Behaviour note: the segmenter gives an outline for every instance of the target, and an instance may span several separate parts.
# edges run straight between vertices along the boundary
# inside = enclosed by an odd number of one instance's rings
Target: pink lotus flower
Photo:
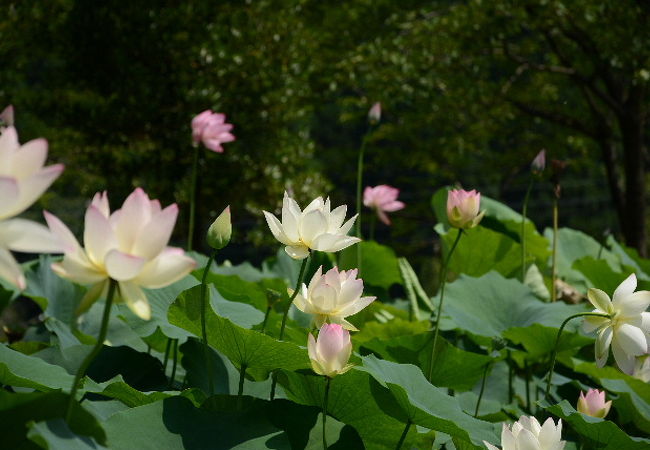
[[[201,141],[205,147],[211,150],[219,153],[223,153],[222,143],[231,142],[235,140],[235,136],[229,132],[234,128],[231,124],[225,123],[226,118],[224,114],[218,113],[214,113],[210,110],[206,110],[196,116],[192,121],[192,136],[195,146]]]
[[[365,187],[363,201],[364,205],[375,210],[379,218],[384,224],[388,225],[392,224],[386,212],[393,212],[403,209],[406,205],[402,202],[397,200],[399,193],[399,189],[386,185],[379,185],[375,187]]]
[[[612,401],[605,402],[605,392],[594,389],[590,389],[585,396],[584,392],[580,393],[577,405],[577,410],[582,413],[597,418],[604,418],[609,412]]]
[[[448,192],[447,211],[448,220],[451,226],[456,228],[467,229],[477,226],[485,214],[485,210],[479,213],[480,201],[480,193],[474,190],[470,191],[460,190],[452,190]]]
[[[538,175],[542,173],[545,169],[546,157],[546,150],[541,150],[536,156],[533,160],[531,164],[531,169],[532,173]]]
[[[13,126],[9,126],[0,133],[0,276],[22,290],[26,287],[24,276],[20,267],[9,250],[32,253],[59,252],[60,248],[56,240],[45,226],[29,220],[14,218],[33,204],[63,171],[64,166],[60,164],[44,167],[49,145],[45,139],[35,139],[21,146],[18,140],[18,134]]]
[[[308,352],[314,372],[331,378],[346,372],[353,366],[348,363],[352,350],[352,346],[349,332],[337,324],[324,324],[320,329],[317,341],[310,332],[308,339]]]
[[[0,120],[4,126],[13,126],[14,124],[14,109],[12,105],[8,105],[0,114]]]
[[[155,290],[173,283],[188,274],[196,265],[195,261],[187,256],[182,249],[167,246],[179,212],[176,203],[162,209],[158,200],[151,200],[142,189],[138,188],[124,200],[122,208],[110,213],[107,192],[96,194],[85,214],[84,249],[78,242],[72,233],[59,219],[48,212],[44,213],[50,229],[59,239],[64,252],[63,261],[52,264],[52,270],[60,276],[81,284],[92,284],[77,311],[82,313],[107,290],[109,278],[118,281],[119,296],[136,315],[145,320],[151,317],[151,309],[142,287]]]

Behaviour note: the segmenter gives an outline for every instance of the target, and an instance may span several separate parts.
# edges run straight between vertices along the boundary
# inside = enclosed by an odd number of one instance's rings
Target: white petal
[[[636,275],[633,273],[623,281],[616,289],[613,294],[613,302],[616,302],[632,294],[636,288],[637,284],[637,280]]]
[[[588,291],[587,296],[589,300],[595,308],[607,314],[611,308],[611,302],[609,296],[603,291],[599,289],[594,288],[590,288]]]
[[[270,230],[276,239],[282,243],[286,245],[290,245],[295,241],[290,241],[287,237],[283,230],[281,222],[272,214],[266,211],[263,211],[266,220]]]
[[[590,333],[598,329],[605,324],[610,322],[610,319],[604,317],[586,316],[582,324],[582,328],[585,333]],[[594,312],[598,312],[598,310]]]
[[[108,252],[105,258],[105,265],[108,275],[115,280],[121,281],[134,279],[140,272],[146,261],[140,257],[122,252],[116,249],[113,249]]]
[[[622,316],[635,316],[645,311],[650,304],[650,291],[639,291],[614,301],[613,304],[615,309],[619,310]]]
[[[620,369],[620,370],[629,375],[632,375],[634,371],[636,359],[634,355],[628,354],[624,348],[622,348],[615,336],[615,338],[612,341],[612,352],[614,356],[616,363]]]
[[[364,285],[362,280],[359,279],[355,280],[346,280],[341,286],[339,294],[339,305],[344,306],[349,305],[358,300],[361,296],[363,292]]]
[[[53,182],[60,175],[64,168],[62,164],[50,166],[43,169],[26,179],[20,181],[19,186],[19,200],[13,204],[9,211],[2,211],[11,216],[19,214],[32,205]]]
[[[132,253],[147,259],[151,259],[157,256],[167,245],[177,219],[178,211],[178,205],[172,204],[160,212],[154,215],[151,219],[142,229],[133,247]]]
[[[319,236],[312,243],[312,248],[320,251],[329,252],[337,252],[354,244],[362,240],[358,238],[326,233]]]
[[[285,247],[285,251],[291,258],[301,260],[309,256],[309,250],[307,246],[301,245],[289,245]]]
[[[549,417],[544,423],[539,433],[538,437],[539,443],[542,449],[551,449],[560,442],[561,438],[561,428],[556,427],[555,423],[552,418]]]
[[[311,246],[314,239],[327,231],[327,219],[320,210],[313,210],[303,216],[299,226],[300,228],[300,237],[307,246]]]
[[[328,231],[333,233],[337,232],[340,228],[344,221],[347,210],[347,205],[341,205],[332,211],[329,217],[329,224]]]
[[[63,251],[57,239],[47,227],[32,221],[24,219],[16,218],[0,222],[0,243],[15,251],[35,253],[59,253]]]
[[[371,296],[362,297],[354,302],[347,305],[342,309],[338,312],[344,317],[351,316],[359,312],[372,303],[377,297]]]
[[[173,283],[179,280],[191,272],[196,266],[196,262],[185,254],[181,249],[169,247],[164,250],[154,259],[145,265],[140,273],[134,280],[135,283],[149,289],[155,289],[163,287]]]
[[[284,198],[282,212],[282,229],[285,235],[290,242],[296,242],[300,240],[299,223],[301,215],[300,210],[298,206],[293,199],[286,197]]]
[[[624,350],[626,354],[636,356],[644,354],[648,351],[646,337],[643,331],[639,328],[626,323],[618,325],[614,334],[614,340],[616,340],[619,346]]]
[[[11,212],[14,204],[19,200],[19,189],[17,180],[12,177],[0,176],[0,219],[10,217],[12,216]]]
[[[516,450],[543,450],[539,443],[535,435],[530,431],[526,429],[522,429],[519,433],[517,437],[517,445]]]
[[[140,188],[136,188],[127,198],[119,212],[118,219],[115,224],[115,233],[119,242],[119,248],[124,251],[131,252],[135,242],[143,226],[149,222],[151,218],[151,203],[146,193]]]
[[[149,320],[151,317],[151,309],[145,294],[139,286],[131,282],[123,282],[125,281],[119,283],[119,288],[121,297],[132,311],[139,317],[144,320]]]
[[[358,215],[355,215],[347,221],[337,232],[337,234],[346,235],[348,234],[353,225],[356,220]]]
[[[118,248],[118,243],[113,229],[108,220],[99,209],[91,204],[88,208],[85,215],[84,240],[84,244],[88,257],[97,265],[101,267],[105,265],[105,258],[110,250]]]
[[[95,194],[91,203],[93,205],[107,218],[110,216],[110,209],[106,190],[103,192],[99,192]]]
[[[611,326],[601,330],[598,334],[596,341],[595,350],[595,354],[596,362],[597,366],[602,368],[607,361],[609,353],[609,348],[612,341],[613,334]]]
[[[89,263],[85,264],[69,257],[66,255],[62,261],[51,265],[52,270],[58,275],[62,277],[70,280],[79,284],[94,284],[102,281],[108,278],[107,274],[101,272]]]
[[[16,130],[12,125],[0,133],[0,175],[7,175],[11,173],[11,162],[20,145],[19,146],[18,136]]]
[[[29,177],[41,169],[45,162],[47,155],[47,151],[48,145],[45,139],[40,138],[28,142],[21,147],[14,155],[13,162],[13,166],[11,171],[14,176],[20,180]]]
[[[80,248],[80,246],[74,235],[64,223],[57,217],[46,211],[43,211],[43,213],[49,228],[54,235],[58,238],[58,244],[64,253],[76,253]]]
[[[323,208],[324,208],[325,204],[322,197],[319,197],[315,199],[302,211],[303,215],[314,210],[319,210]]]
[[[0,247],[0,277],[1,277],[17,287],[21,290],[25,289],[26,285],[24,276],[20,267],[11,254],[6,248]]]

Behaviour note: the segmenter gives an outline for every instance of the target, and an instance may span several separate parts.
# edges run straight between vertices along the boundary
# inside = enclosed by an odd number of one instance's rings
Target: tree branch
[[[513,98],[506,97],[505,99],[519,109],[527,114],[544,119],[562,126],[575,130],[595,139],[598,139],[598,132],[575,117],[569,116],[553,111],[544,110],[535,106],[529,105]]]

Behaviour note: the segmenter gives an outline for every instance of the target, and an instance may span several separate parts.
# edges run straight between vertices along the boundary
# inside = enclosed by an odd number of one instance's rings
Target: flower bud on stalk
[[[480,206],[480,194],[476,190],[466,191],[462,190],[452,190],[448,192],[447,209],[447,214],[450,225],[455,228],[464,229],[474,228],[482,219],[486,211],[479,212]]]
[[[368,119],[371,125],[374,125],[380,122],[381,118],[381,102],[377,102],[373,104],[368,113]]]
[[[353,365],[348,363],[352,349],[349,331],[345,330],[341,325],[335,324],[324,324],[320,329],[317,340],[310,333],[308,339],[308,352],[312,367],[317,374],[326,376],[330,378],[347,372]]]
[[[232,229],[230,208],[228,205],[215,220],[209,228],[207,235],[207,242],[214,250],[219,250],[225,247],[231,240]]]
[[[531,164],[531,172],[535,175],[540,176],[545,169],[546,161],[546,152],[543,148],[536,156],[533,160]]]
[[[584,392],[580,393],[577,405],[577,410],[582,413],[597,418],[604,418],[609,412],[612,401],[605,402],[605,392],[594,389],[590,389],[585,396]]]

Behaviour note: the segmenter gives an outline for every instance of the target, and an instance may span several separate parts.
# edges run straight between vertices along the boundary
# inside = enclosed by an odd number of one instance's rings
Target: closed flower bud
[[[214,250],[219,250],[225,247],[231,240],[232,229],[230,209],[228,205],[215,220],[209,228],[207,235],[207,242]]]
[[[590,389],[585,396],[583,391],[580,394],[577,405],[577,410],[582,413],[597,418],[604,418],[609,412],[612,401],[605,402],[605,392],[594,389]]]
[[[447,209],[447,213],[449,224],[453,227],[463,229],[468,229],[477,226],[485,214],[485,211],[479,212],[480,204],[480,194],[474,190],[470,191],[460,190],[452,190],[448,192]]]
[[[373,104],[368,113],[368,119],[371,124],[377,124],[381,119],[381,102],[377,102]]]
[[[0,126],[13,126],[14,124],[14,110],[12,105],[8,105],[0,114]]]
[[[539,175],[544,171],[546,159],[545,158],[545,150],[541,150],[533,160],[531,164],[531,172],[536,175]]]
[[[316,340],[311,333],[308,338],[308,352],[312,367],[317,374],[326,376],[331,378],[346,372],[353,366],[348,363],[352,350],[352,346],[349,332],[337,324],[324,324],[319,331],[318,337]]]

